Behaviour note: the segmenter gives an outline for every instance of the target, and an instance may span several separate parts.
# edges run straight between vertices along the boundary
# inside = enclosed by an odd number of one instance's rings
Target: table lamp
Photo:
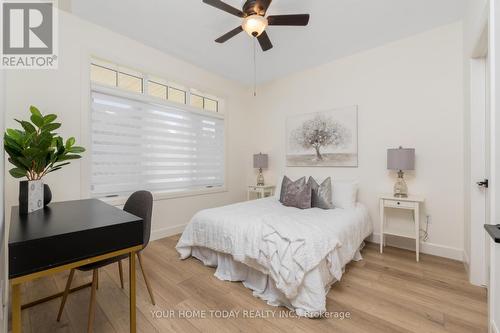
[[[268,167],[268,156],[269,155],[260,153],[258,154],[254,154],[253,157],[253,167],[260,170],[257,178],[257,186],[264,186],[264,178],[262,173],[262,169]]]
[[[408,190],[407,185],[404,179],[404,170],[414,170],[415,166],[415,148],[404,148],[400,146],[399,148],[387,150],[387,169],[392,170],[398,170],[398,177],[396,182],[394,186],[394,197],[408,197]]]

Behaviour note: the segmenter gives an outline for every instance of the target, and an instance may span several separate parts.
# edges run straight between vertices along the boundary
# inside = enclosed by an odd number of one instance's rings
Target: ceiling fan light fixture
[[[266,18],[262,16],[255,14],[253,15],[247,16],[243,21],[242,26],[243,30],[249,34],[250,36],[257,37],[261,35],[264,31],[268,25],[268,22]]]

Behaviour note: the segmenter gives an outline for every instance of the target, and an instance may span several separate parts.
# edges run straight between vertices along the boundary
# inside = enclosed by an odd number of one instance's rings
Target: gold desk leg
[[[20,284],[13,284],[12,287],[12,333],[21,333],[21,295]]]
[[[136,284],[135,261],[135,252],[129,252],[129,273],[130,295],[130,333],[136,333]]]

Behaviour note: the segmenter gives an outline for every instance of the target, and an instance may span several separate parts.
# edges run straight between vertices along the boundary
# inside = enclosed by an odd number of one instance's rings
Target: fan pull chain
[[[256,83],[257,75],[256,58],[256,39],[254,36],[253,41],[253,52],[254,72],[253,93],[254,97],[256,97]]]

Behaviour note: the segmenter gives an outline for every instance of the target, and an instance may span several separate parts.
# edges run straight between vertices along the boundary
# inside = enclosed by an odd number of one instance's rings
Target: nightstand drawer
[[[415,203],[413,202],[404,201],[390,200],[384,200],[384,206],[386,207],[395,208],[412,209],[415,207]]]

